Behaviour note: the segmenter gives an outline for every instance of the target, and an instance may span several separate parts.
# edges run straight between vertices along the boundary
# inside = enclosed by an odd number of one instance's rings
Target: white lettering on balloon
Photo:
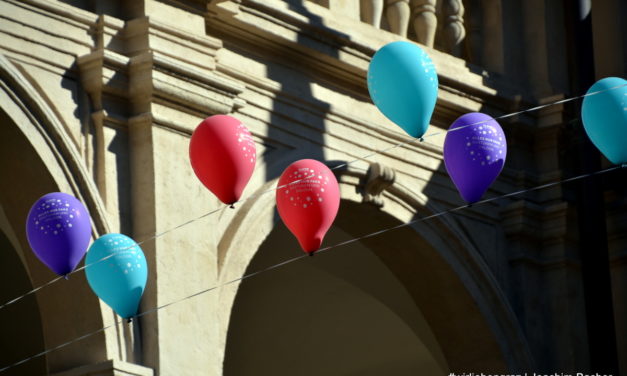
[[[47,199],[40,204],[36,209],[36,214],[32,217],[37,229],[46,235],[50,234],[54,235],[58,235],[72,228],[74,224],[73,222],[74,216],[78,214],[75,208],[70,208],[69,202],[56,199]]]
[[[115,256],[110,259],[109,264],[110,267],[117,266],[114,270],[118,270],[122,273],[127,274],[141,267],[138,260],[142,260],[142,252],[139,252],[137,244],[133,241],[126,237],[120,236],[110,236],[107,240],[105,251],[108,255],[115,254]]]
[[[472,126],[473,135],[466,138],[466,146],[465,148],[471,160],[478,163],[482,166],[489,165],[503,161],[504,138],[503,135],[499,133],[495,127],[490,125],[480,125],[478,126]]]
[[[256,149],[254,141],[251,134],[247,128],[241,123],[237,126],[237,140],[241,147],[244,154],[244,158],[250,163],[254,164],[256,160]]]
[[[313,207],[314,205],[324,202],[321,196],[324,192],[324,186],[328,184],[328,176],[323,179],[322,172],[317,173],[314,169],[306,168],[299,168],[299,169],[292,171],[288,176],[289,181],[286,188],[285,193],[294,207],[300,207],[303,209],[307,209]]]

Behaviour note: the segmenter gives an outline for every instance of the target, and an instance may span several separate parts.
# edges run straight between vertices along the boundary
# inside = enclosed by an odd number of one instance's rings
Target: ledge
[[[82,366],[73,369],[52,374],[52,376],[154,376],[154,371],[150,368],[117,360],[110,359],[104,362]]]
[[[220,1],[210,6],[206,22],[208,34],[226,39],[237,38],[239,42],[256,48],[261,47],[271,52],[275,51],[288,59],[306,66],[311,71],[343,81],[342,85],[355,88],[355,95],[363,96],[366,91],[366,73],[370,59],[377,49],[390,42],[403,39],[397,35],[347,17],[343,17],[322,6],[308,2],[297,9],[284,1],[276,0]],[[486,104],[505,113],[520,104],[514,90],[502,76],[494,75],[451,55],[425,46],[421,46],[432,58],[437,68],[440,81],[440,96],[436,111],[468,112],[476,110],[478,105]],[[351,30],[349,35],[341,30]]]

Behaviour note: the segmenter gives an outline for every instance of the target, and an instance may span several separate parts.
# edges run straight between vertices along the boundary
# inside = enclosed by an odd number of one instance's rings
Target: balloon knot
[[[231,209],[235,209],[234,203],[229,206]]]
[[[66,280],[69,280],[69,274],[66,274],[62,277]]]
[[[420,137],[419,140],[420,142],[424,142],[424,138],[422,137]]]
[[[315,253],[315,251],[311,251],[313,252],[309,252],[308,255],[311,257],[313,257]]]
[[[127,323],[130,324],[132,321],[132,317],[131,317],[127,319]]]
[[[466,204],[468,205],[465,207],[470,208],[473,206],[473,203],[468,203],[470,204]]]

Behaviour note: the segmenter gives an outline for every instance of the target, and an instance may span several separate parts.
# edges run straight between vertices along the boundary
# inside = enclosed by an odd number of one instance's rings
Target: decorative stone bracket
[[[395,180],[395,171],[391,168],[378,163],[372,163],[369,167],[363,188],[363,198],[362,202],[371,204],[380,208],[384,206],[384,202],[381,193],[387,188],[393,184]]]

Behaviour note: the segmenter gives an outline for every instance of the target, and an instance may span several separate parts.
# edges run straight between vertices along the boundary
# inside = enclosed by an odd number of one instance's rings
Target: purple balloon
[[[444,160],[447,171],[464,200],[469,203],[478,202],[489,187],[499,175],[504,165],[507,151],[507,145],[504,133],[499,124],[491,117],[482,113],[469,113],[458,118],[450,127],[444,142]]]
[[[83,204],[74,197],[66,193],[54,192],[45,195],[35,202],[29,212],[26,225],[26,232],[29,243],[34,252],[39,259],[58,275],[66,275],[72,271],[80,261],[86,252],[91,236],[91,223],[89,213]]]

